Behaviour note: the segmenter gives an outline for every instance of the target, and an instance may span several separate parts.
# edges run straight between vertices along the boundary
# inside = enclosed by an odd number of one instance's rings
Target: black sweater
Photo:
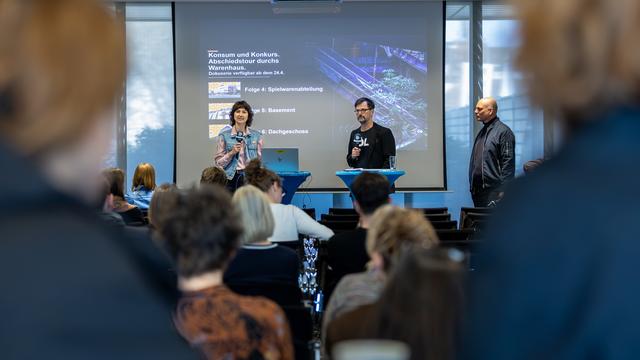
[[[378,169],[389,169],[389,156],[396,156],[396,151],[395,140],[391,130],[374,122],[373,127],[363,133],[359,127],[351,132],[346,160],[349,166],[355,168]],[[360,156],[355,159],[351,157],[351,151],[355,146],[360,147],[361,151]]]

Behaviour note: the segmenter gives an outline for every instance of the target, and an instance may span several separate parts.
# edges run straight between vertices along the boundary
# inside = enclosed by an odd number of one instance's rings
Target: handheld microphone
[[[355,134],[354,138],[354,142],[356,146],[357,147],[361,149],[362,149],[362,143],[363,145],[362,136],[360,132],[359,132]]]
[[[238,143],[242,143],[244,140],[244,133],[242,131],[238,131],[236,134],[235,139]],[[239,158],[239,153],[236,153],[236,158]]]

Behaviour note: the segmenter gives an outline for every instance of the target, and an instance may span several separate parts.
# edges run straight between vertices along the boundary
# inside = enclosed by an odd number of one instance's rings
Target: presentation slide
[[[177,103],[177,146],[176,160],[178,184],[185,185],[197,180],[202,169],[212,164],[219,132],[229,127],[229,113],[234,101],[244,100],[251,104],[255,113],[252,129],[263,133],[265,148],[299,148],[299,169],[312,172],[312,178],[304,187],[312,189],[328,189],[345,188],[334,172],[347,168],[346,158],[350,131],[360,126],[354,113],[354,100],[365,95],[376,102],[374,121],[392,130],[397,145],[397,166],[408,173],[396,183],[398,188],[444,188],[443,116],[442,112],[443,30],[441,2],[344,2],[337,14],[275,14],[272,5],[265,3],[175,3]]]

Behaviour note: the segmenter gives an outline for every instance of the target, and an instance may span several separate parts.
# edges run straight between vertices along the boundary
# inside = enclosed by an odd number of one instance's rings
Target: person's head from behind
[[[272,203],[281,203],[283,192],[281,179],[275,172],[263,167],[261,161],[258,159],[254,159],[250,161],[245,170],[245,183],[256,187],[266,193]]]
[[[155,229],[160,229],[165,220],[175,207],[178,195],[178,189],[175,184],[168,183],[164,183],[155,188],[150,204],[148,212],[149,224]]]
[[[161,243],[175,263],[179,277],[188,278],[224,269],[237,249],[242,231],[242,225],[235,207],[231,203],[231,199],[229,193],[221,187],[213,185],[206,185],[181,192],[176,192],[175,206],[167,215],[159,229],[161,236]]]
[[[497,102],[494,98],[487,97],[479,100],[476,105],[474,112],[477,121],[484,123],[488,122],[493,119],[497,116],[498,107]]]
[[[254,113],[250,105],[245,101],[241,100],[234,103],[230,112],[230,122],[231,126],[235,126],[237,124],[242,127],[246,126],[248,127],[252,125]]]
[[[136,190],[142,188],[149,190],[155,190],[156,186],[155,178],[155,169],[151,164],[147,163],[140,163],[135,169],[133,178],[132,183],[132,190]]]
[[[385,205],[376,210],[372,216],[367,234],[366,244],[367,252],[372,260],[372,265],[376,268],[386,272],[390,271],[397,262],[400,254],[399,249],[407,244],[412,245],[418,245],[426,249],[437,246],[439,242],[436,231],[422,213],[415,210],[405,209],[389,205]]]
[[[351,185],[351,191],[355,209],[360,216],[369,216],[381,206],[390,203],[390,183],[384,176],[376,173],[364,172],[355,178]]]
[[[105,176],[100,180],[95,199],[95,207],[98,211],[107,213],[112,212],[115,207],[114,202],[113,194],[111,192],[110,184]]]
[[[219,167],[215,166],[211,166],[204,169],[201,175],[200,184],[207,184],[211,185],[216,184],[222,186],[226,186],[228,182],[227,176],[223,169]]]
[[[30,0],[0,0],[0,103],[0,138],[20,154],[36,163],[55,187],[88,199],[95,193],[103,157],[111,142],[110,136],[114,125],[113,102],[121,92],[125,74],[125,52],[123,27],[101,2],[89,0]]]
[[[463,282],[464,270],[462,253],[454,249],[431,248],[426,250],[423,246],[406,244],[399,249],[400,255],[397,262],[390,274],[387,284],[380,297],[377,308],[376,331],[379,338],[398,340],[406,343],[411,347],[411,360],[436,359],[455,359],[456,340],[459,333],[463,307]]]
[[[640,2],[624,0],[512,0],[521,23],[520,30],[522,42],[516,63],[527,74],[526,79],[534,103],[550,113],[554,113],[567,120],[593,119],[609,108],[626,104],[637,104],[640,98],[640,48],[634,45],[640,30]]]
[[[269,200],[265,194],[259,189],[252,185],[245,185],[240,188],[234,193],[232,201],[234,205],[238,210],[240,214],[239,216],[244,230],[242,240],[242,244],[252,244],[267,241],[268,238],[272,236],[274,230],[275,224],[271,209]]]
[[[124,190],[125,176],[124,171],[118,168],[110,168],[109,169],[105,169],[102,173],[104,177],[107,181],[109,185],[109,192],[115,197],[124,198]]]

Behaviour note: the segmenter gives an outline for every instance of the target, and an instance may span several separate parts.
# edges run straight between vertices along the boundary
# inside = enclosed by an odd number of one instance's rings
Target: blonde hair
[[[52,150],[62,148],[83,138],[87,132],[99,120],[101,115],[114,106],[115,100],[122,91],[125,74],[125,49],[123,23],[110,14],[105,5],[96,0],[0,0],[0,104],[0,134],[25,155],[36,158]]]
[[[405,209],[389,205],[384,205],[375,211],[371,218],[370,225],[367,233],[366,246],[368,254],[379,253],[384,260],[384,264],[386,271],[395,264],[400,253],[399,249],[405,244],[411,244],[420,246],[424,248],[430,248],[438,245],[439,241],[437,234],[433,227],[421,212],[414,210]]]
[[[533,101],[547,110],[569,116],[584,116],[593,111],[593,107],[604,108],[619,104],[638,102],[640,93],[640,47],[634,45],[640,30],[640,1],[634,0],[512,0],[521,20],[522,45],[516,64],[528,74],[528,85]]]
[[[264,241],[273,235],[275,224],[270,205],[270,201],[263,191],[252,185],[245,185],[236,190],[231,201],[240,213],[244,231],[242,237],[242,244],[249,244]]]
[[[155,190],[156,186],[155,179],[155,169],[151,164],[147,163],[140,163],[136,168],[134,174],[132,182],[132,190],[137,190],[135,189],[142,185],[145,188],[149,190]]]

